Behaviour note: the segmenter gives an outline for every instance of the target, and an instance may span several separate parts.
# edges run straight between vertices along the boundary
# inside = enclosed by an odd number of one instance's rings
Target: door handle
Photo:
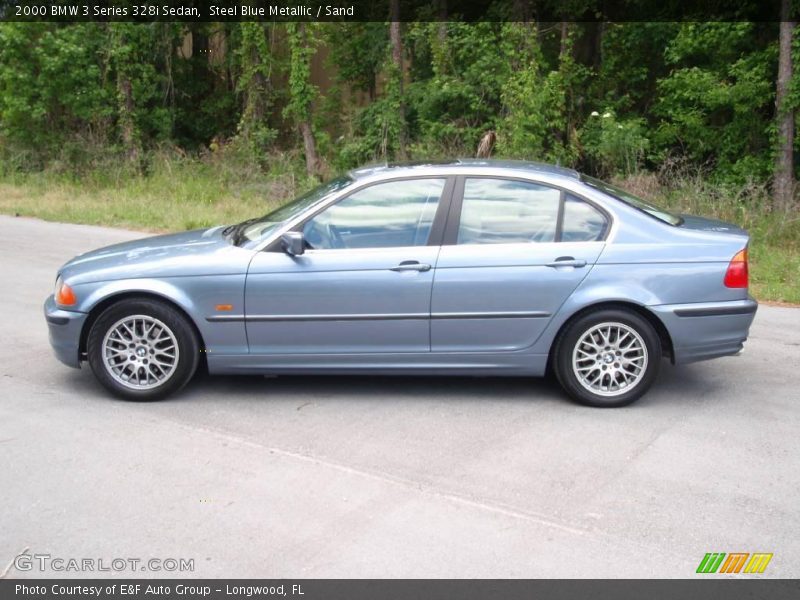
[[[408,261],[404,261],[389,270],[397,272],[409,271],[413,271],[424,272],[431,270],[431,265],[427,264],[420,263],[417,261],[410,260]]]
[[[559,257],[552,262],[545,265],[548,267],[554,268],[563,267],[571,267],[578,268],[585,267],[587,263],[586,260],[580,259],[576,259],[570,256],[562,256],[564,257]]]

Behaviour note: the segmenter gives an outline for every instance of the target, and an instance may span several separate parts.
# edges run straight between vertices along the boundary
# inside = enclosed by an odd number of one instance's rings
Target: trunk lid
[[[679,227],[686,229],[715,232],[745,236],[748,236],[747,232],[739,226],[716,219],[684,214],[679,215],[683,220]]]

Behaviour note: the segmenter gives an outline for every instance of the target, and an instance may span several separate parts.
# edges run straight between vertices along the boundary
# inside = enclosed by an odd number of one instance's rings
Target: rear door
[[[436,351],[509,351],[525,348],[534,344],[561,305],[588,273],[602,251],[606,234],[610,226],[609,217],[596,206],[554,187],[521,179],[477,177],[458,177],[442,246],[435,272],[431,309],[431,350]]]

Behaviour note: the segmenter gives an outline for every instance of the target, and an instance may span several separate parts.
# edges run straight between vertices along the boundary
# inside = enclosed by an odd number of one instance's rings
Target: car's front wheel
[[[146,401],[158,400],[181,389],[191,378],[199,364],[199,343],[193,327],[181,313],[165,303],[148,299],[130,299],[121,301],[107,308],[92,325],[87,341],[88,360],[94,374],[101,383],[114,394],[127,400]]]
[[[585,314],[569,324],[555,346],[554,369],[561,385],[572,398],[583,404],[599,407],[617,407],[629,404],[641,397],[652,384],[658,373],[662,355],[660,340],[652,325],[640,315],[632,311],[619,309],[602,309]]]

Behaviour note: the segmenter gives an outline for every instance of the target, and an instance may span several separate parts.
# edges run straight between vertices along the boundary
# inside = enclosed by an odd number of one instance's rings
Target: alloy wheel
[[[606,397],[612,397],[624,394],[640,383],[647,369],[648,361],[647,347],[641,335],[634,328],[619,322],[604,322],[591,327],[581,336],[575,345],[572,356],[572,369],[580,385],[592,393]]]
[[[176,336],[164,322],[151,316],[138,314],[124,317],[115,323],[107,330],[102,343],[102,353],[103,365],[110,376],[118,383],[130,389],[139,390],[152,389],[162,385],[173,376],[177,368],[179,359],[179,350]]]

